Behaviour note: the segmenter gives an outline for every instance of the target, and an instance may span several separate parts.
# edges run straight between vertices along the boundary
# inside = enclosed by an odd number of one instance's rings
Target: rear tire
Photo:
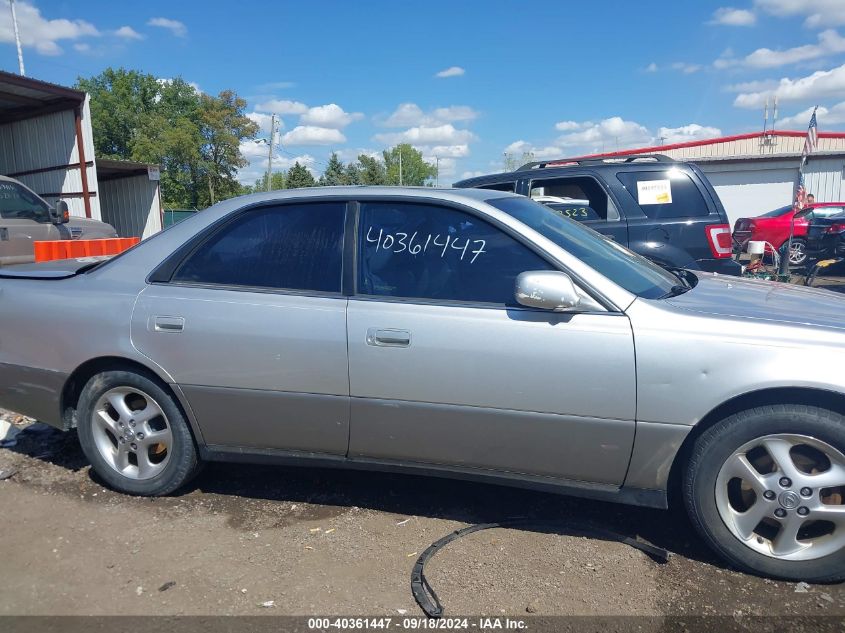
[[[829,582],[845,580],[845,417],[829,410],[803,405],[774,405],[754,408],[734,414],[711,427],[695,441],[683,480],[683,497],[690,519],[709,546],[737,568],[756,574],[794,581]]]
[[[91,378],[82,390],[77,409],[78,434],[82,449],[97,474],[111,487],[119,491],[140,496],[158,496],[170,494],[185,484],[198,472],[200,464],[192,435],[185,417],[172,394],[156,381],[144,375],[129,371],[106,371]]]
[[[789,256],[789,262],[791,266],[802,267],[807,263],[808,258],[806,250],[807,248],[806,240],[799,238],[793,238],[792,245],[792,250]],[[785,252],[788,241],[782,246],[782,250]]]

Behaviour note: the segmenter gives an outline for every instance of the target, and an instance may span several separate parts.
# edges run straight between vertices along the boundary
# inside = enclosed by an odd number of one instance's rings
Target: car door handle
[[[410,344],[410,332],[406,330],[374,328],[369,328],[367,332],[367,344],[374,346],[397,347],[408,347]]]
[[[182,332],[184,328],[185,320],[183,317],[162,316],[157,316],[154,320],[154,330],[157,332],[165,332],[178,333]]]

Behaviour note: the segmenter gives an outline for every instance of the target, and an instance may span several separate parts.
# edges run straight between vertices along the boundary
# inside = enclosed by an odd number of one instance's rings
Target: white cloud
[[[260,130],[265,133],[269,134],[271,122],[271,115],[269,114],[257,112],[246,113],[247,118],[258,124]],[[277,116],[276,121],[278,129],[284,128],[284,122]]]
[[[345,143],[347,139],[338,129],[307,125],[300,125],[283,135],[282,139],[282,143],[286,145],[301,146],[324,145],[332,145]]]
[[[354,121],[359,120],[364,117],[362,113],[348,113],[336,104],[332,103],[330,104],[308,108],[302,115],[299,123],[321,127],[342,129]]]
[[[726,92],[754,92],[772,90],[778,86],[778,81],[773,79],[768,80],[755,80],[734,84],[726,85],[723,90]]]
[[[519,158],[528,153],[536,160],[549,160],[581,155],[616,151],[617,150],[656,145],[663,138],[663,143],[668,144],[711,138],[722,135],[719,128],[692,123],[675,128],[660,127],[656,135],[638,122],[625,120],[620,117],[610,117],[599,122],[587,121],[582,122],[562,121],[555,126],[558,130],[567,132],[548,145],[536,145],[523,140],[515,141],[503,149],[505,153]]]
[[[658,71],[658,66],[655,62],[651,62],[645,69],[646,73],[647,72],[653,73]]]
[[[544,160],[565,157],[565,150],[560,147],[552,146],[536,146],[524,140],[519,140],[510,144],[504,149],[504,153],[518,157],[529,154],[535,159],[540,160]]]
[[[845,96],[845,63],[841,66],[827,71],[818,71],[807,76],[795,79],[785,78],[781,79],[775,88],[764,90],[739,93],[734,102],[735,107],[748,108],[757,108],[762,107],[768,97],[777,96],[781,102],[840,97]]]
[[[754,7],[777,17],[805,16],[804,26],[811,28],[819,28],[825,26],[845,25],[845,3],[840,0],[755,0]]]
[[[450,77],[461,76],[465,74],[465,69],[461,67],[457,66],[452,66],[436,73],[435,77],[442,78],[446,78]]]
[[[469,106],[457,105],[436,108],[429,112],[425,112],[416,103],[402,103],[381,124],[388,127],[435,126],[439,124],[472,121],[478,117],[478,112]]]
[[[445,158],[459,158],[468,156],[470,153],[469,144],[459,144],[457,145],[420,145],[414,147],[427,156]]]
[[[756,22],[756,15],[751,11],[743,9],[738,9],[731,7],[723,7],[717,9],[713,14],[710,24],[733,26],[753,26]]]
[[[659,128],[657,134],[658,140],[662,140],[664,144],[673,144],[718,137],[722,135],[721,129],[692,123],[687,125],[675,128],[671,128],[663,127]]]
[[[477,171],[465,171],[461,174],[460,179],[462,180],[479,176],[482,176],[486,174],[486,172],[475,170]]]
[[[77,40],[84,37],[100,35],[98,29],[90,23],[83,20],[57,19],[47,19],[42,16],[40,10],[28,2],[19,1],[15,5],[22,47],[33,48],[40,54],[53,56],[62,54],[63,50],[57,42],[61,40]],[[10,11],[7,6],[0,13],[0,43],[15,43],[14,34]]]
[[[260,179],[266,174],[268,162],[268,148],[266,144],[247,140],[240,143],[240,152],[250,163],[238,172],[238,181],[244,184],[251,184]],[[273,171],[285,170],[290,168],[297,162],[304,166],[314,175],[318,173],[314,167],[316,160],[311,154],[304,154],[293,156],[284,156],[274,152],[272,159]]]
[[[773,68],[818,59],[845,52],[845,38],[841,37],[835,30],[829,29],[818,34],[818,43],[799,46],[786,49],[773,50],[768,48],[759,48],[742,59],[726,58],[720,58],[715,64],[721,63],[723,67],[740,65],[751,68]]]
[[[404,143],[428,145],[433,144],[462,144],[475,140],[475,135],[467,129],[456,129],[451,123],[437,126],[418,126],[412,127],[402,132],[377,134],[373,137],[374,141],[387,145],[393,145]]]
[[[122,26],[115,31],[114,34],[119,37],[126,39],[141,40],[145,37],[139,33],[129,26]]]
[[[819,128],[841,124],[845,123],[845,101],[833,105],[829,108],[822,106],[819,107],[816,113]],[[778,128],[792,128],[800,130],[806,129],[809,124],[814,108],[810,107],[792,116],[786,117],[778,122]]]
[[[299,115],[306,113],[309,109],[306,104],[296,101],[272,99],[258,104],[254,108],[259,111],[284,115],[290,114]]]
[[[627,121],[618,116],[605,119],[597,123],[586,122],[581,129],[561,136],[557,140],[556,145],[563,147],[576,148],[582,149],[590,152],[613,151],[647,143],[651,141],[653,137],[645,127],[635,121]]]
[[[74,43],[73,47],[76,51],[86,53],[84,52],[89,52],[91,49],[90,44],[84,42]]]
[[[185,37],[187,34],[187,28],[182,21],[161,17],[150,18],[146,25],[167,29],[174,35],[178,37]]]
[[[684,62],[676,62],[671,65],[671,69],[679,71],[685,74],[691,74],[697,72],[702,69],[702,65]]]

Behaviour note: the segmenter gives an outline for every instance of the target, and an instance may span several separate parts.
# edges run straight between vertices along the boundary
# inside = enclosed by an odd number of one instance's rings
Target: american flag
[[[804,176],[803,171],[799,171],[799,176],[797,192],[796,191],[795,206],[799,209],[803,209],[806,201],[806,193],[804,181]]]
[[[809,155],[817,150],[818,142],[818,135],[816,115],[815,108],[811,117],[807,134],[802,154],[802,159],[806,159]]]

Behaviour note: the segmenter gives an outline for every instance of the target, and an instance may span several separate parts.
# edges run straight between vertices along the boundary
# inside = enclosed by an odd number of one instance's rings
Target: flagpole
[[[779,276],[787,277],[786,282],[790,274],[789,262],[794,234],[794,228],[795,216],[803,207],[804,195],[800,196],[800,200],[798,199],[803,182],[804,169],[809,153],[815,149],[809,142],[810,141],[811,131],[816,124],[816,112],[819,106],[815,106],[808,131],[808,138],[803,151],[799,168],[798,188],[796,192],[795,200],[793,204],[798,204],[798,209],[793,214],[790,221],[790,230],[785,252],[782,257],[779,269]]]

